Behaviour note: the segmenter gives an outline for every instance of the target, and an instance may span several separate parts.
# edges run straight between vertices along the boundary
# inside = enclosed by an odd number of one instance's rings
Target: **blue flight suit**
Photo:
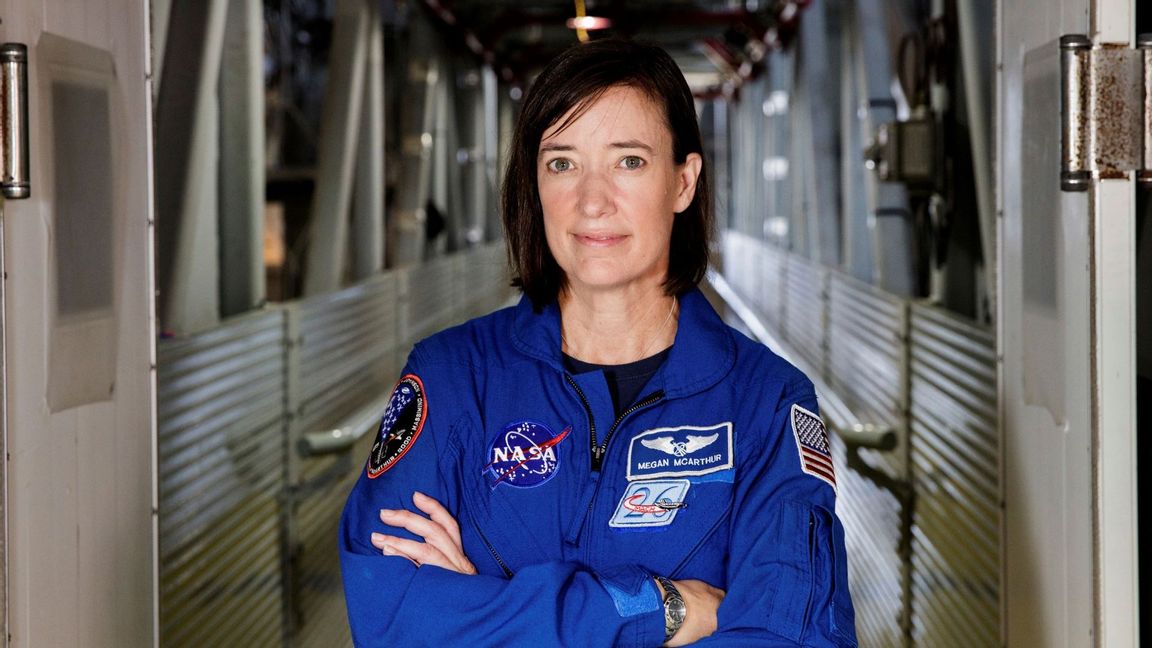
[[[529,300],[440,333],[417,344],[389,405],[366,468],[351,493],[341,521],[339,544],[351,630],[358,646],[660,646],[664,638],[663,608],[651,575],[702,580],[727,592],[718,612],[718,631],[697,645],[753,646],[854,646],[856,642],[842,527],[835,514],[835,480],[811,382],[792,365],[725,325],[698,290],[683,295],[675,345],[638,400],[617,419],[602,372],[569,375],[562,364],[559,309],[554,303],[535,314]],[[414,510],[413,490],[437,498],[459,521],[464,549],[480,574],[469,576],[383,554],[369,543],[372,531],[421,539],[379,521],[379,508]]]

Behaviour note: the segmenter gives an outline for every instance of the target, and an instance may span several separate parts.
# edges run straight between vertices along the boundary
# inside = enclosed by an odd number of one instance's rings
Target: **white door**
[[[0,0],[0,42],[24,43],[28,49],[31,199],[0,201],[3,250],[4,409],[8,457],[5,465],[8,633],[11,646],[154,646],[156,611],[155,475],[152,272],[151,128],[147,0]]]
[[[1005,552],[1004,587],[1006,645],[1013,646],[1138,646],[1136,537],[1134,364],[1134,246],[1135,190],[1131,177],[1101,181],[1084,193],[1065,193],[1060,190],[1060,35],[1085,34],[1097,45],[1133,44],[1135,0],[1014,0],[998,3],[1000,18],[998,135],[1000,268],[999,296],[1001,376],[1004,431]]]

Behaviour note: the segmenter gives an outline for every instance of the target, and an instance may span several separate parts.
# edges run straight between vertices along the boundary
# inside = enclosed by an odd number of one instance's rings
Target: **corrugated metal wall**
[[[849,547],[853,550],[854,594],[858,612],[858,632],[863,646],[902,646],[907,620],[909,565],[905,559],[911,512],[907,492],[889,487],[907,480],[908,440],[905,423],[907,403],[906,372],[906,341],[907,302],[845,275],[829,272],[828,325],[825,333],[830,355],[825,376],[830,386],[863,420],[886,425],[897,431],[898,446],[892,451],[858,450],[860,458],[886,482],[868,477],[874,473],[846,470],[838,509],[849,531]]]
[[[919,646],[1000,646],[1000,546],[1001,540],[999,470],[999,452],[995,342],[992,332],[930,307],[915,304],[911,311],[911,419],[913,476],[916,501],[912,542],[913,570],[913,638]]]
[[[226,322],[220,328],[186,339],[161,340],[158,351],[161,643],[166,646],[350,646],[336,551],[336,529],[344,500],[373,440],[368,433],[352,451],[306,458],[296,449],[303,435],[332,425],[390,390],[411,343],[441,327],[506,304],[510,298],[502,243],[436,260],[420,267],[386,273],[338,292],[274,307]]]
[[[724,278],[763,314],[800,356],[823,372],[824,381],[866,422],[887,424],[898,432],[899,443],[895,451],[851,450],[834,437],[833,450],[840,484],[838,512],[846,528],[852,590],[857,613],[857,627],[861,646],[986,646],[1000,642],[1000,499],[995,346],[991,331],[943,311],[891,295],[838,272],[825,269],[747,235],[729,231],[722,238]]]
[[[399,371],[400,323],[396,305],[402,303],[398,286],[399,273],[389,273],[341,291],[304,300],[289,314],[298,322],[296,344],[289,347],[289,357],[298,356],[299,387],[290,398],[289,405],[296,413],[290,424],[289,447],[294,450],[304,434],[321,429],[347,413],[389,391]],[[336,538],[339,513],[371,443],[370,433],[353,452],[306,458],[290,451],[291,513],[288,528],[292,606],[291,621],[300,646],[350,646],[339,571]]]
[[[286,442],[283,414],[285,384],[284,311],[269,311],[239,318],[224,327],[183,340],[165,340],[158,346],[158,436],[160,580],[160,636],[165,646],[275,645],[282,635],[282,550],[280,538],[280,499],[284,491]]]
[[[811,366],[821,371],[826,370],[828,346],[824,336],[828,318],[827,304],[828,274],[815,264],[796,256],[792,256],[779,266],[783,269],[784,301],[781,330],[796,352],[807,360]],[[762,250],[757,253],[761,258],[769,256]],[[769,264],[761,262],[762,267]]]
[[[906,565],[900,554],[901,529],[905,515],[901,499],[856,471],[847,469],[847,447],[834,435],[832,445],[839,486],[837,512],[845,528],[846,542],[849,558],[849,580],[856,612],[856,625],[860,647],[896,647],[905,645],[903,624],[906,600],[903,583]]]

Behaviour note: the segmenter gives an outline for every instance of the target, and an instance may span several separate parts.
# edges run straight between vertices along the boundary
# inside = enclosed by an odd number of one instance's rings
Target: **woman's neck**
[[[661,286],[640,294],[616,292],[582,292],[565,289],[560,293],[562,350],[570,356],[592,364],[615,365],[630,363],[650,356],[672,345],[677,330],[678,306],[675,297],[665,295]]]

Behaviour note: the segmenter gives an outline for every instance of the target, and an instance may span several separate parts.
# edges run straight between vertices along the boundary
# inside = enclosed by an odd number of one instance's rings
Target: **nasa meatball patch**
[[[391,396],[379,428],[378,434],[372,447],[367,466],[367,476],[374,479],[387,471],[396,464],[413,445],[421,432],[427,415],[427,405],[423,384],[417,376],[409,373],[400,379]]]
[[[542,485],[551,479],[559,469],[561,457],[556,446],[570,434],[571,426],[556,434],[545,425],[534,421],[518,421],[506,425],[495,437],[488,448],[487,463],[482,471],[487,475],[490,486],[494,489],[502,484],[518,488],[527,488]]]
[[[826,427],[819,416],[793,403],[791,410],[791,422],[798,449],[800,464],[803,471],[826,482],[835,489],[836,481]]]

